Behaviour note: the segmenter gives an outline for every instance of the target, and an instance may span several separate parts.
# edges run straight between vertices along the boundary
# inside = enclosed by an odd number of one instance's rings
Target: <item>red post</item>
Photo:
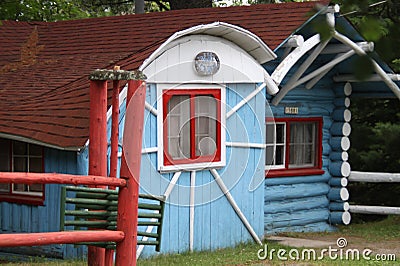
[[[107,119],[106,115],[107,111],[107,81],[101,80],[90,80],[90,113],[89,136],[89,175],[107,176]],[[104,266],[105,254],[105,249],[89,246],[88,249],[88,265],[93,266]]]
[[[112,107],[112,115],[111,136],[111,140],[110,163],[110,169],[109,176],[116,179],[117,173],[118,158],[119,126],[119,90],[120,84],[119,80],[113,80]],[[109,266],[113,265],[113,260],[114,250],[110,249],[106,249],[105,254],[105,266]],[[109,186],[109,189],[115,189],[115,186]]]
[[[143,125],[144,121],[145,85],[144,81],[138,80],[133,80],[128,83],[127,105],[125,119],[122,162],[120,173],[120,178],[124,178],[127,182],[127,186],[120,188],[119,193],[117,230],[125,232],[125,239],[117,243],[116,258],[116,265],[120,266],[131,265],[136,266],[137,230],[139,182],[142,142]]]

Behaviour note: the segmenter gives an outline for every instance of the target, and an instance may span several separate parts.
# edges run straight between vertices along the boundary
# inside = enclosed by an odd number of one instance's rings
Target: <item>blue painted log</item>
[[[349,109],[345,108],[337,108],[333,111],[332,116],[333,120],[336,121],[350,122],[351,120],[351,113]]]
[[[340,200],[343,201],[347,201],[349,198],[349,193],[347,189],[345,188],[336,188],[334,187],[330,189],[328,193],[328,199],[332,201],[336,201]]]
[[[317,209],[287,213],[265,214],[264,216],[265,228],[276,228],[283,227],[298,226],[302,226],[314,223],[328,221],[330,212],[329,212],[328,208],[320,208],[322,209]]]
[[[350,147],[350,141],[348,137],[332,137],[330,140],[330,144],[333,151],[347,151]]]
[[[330,172],[332,176],[341,177],[347,177],[349,176],[351,172],[351,168],[349,163],[348,162],[338,161],[331,161],[330,165],[329,166],[329,172]]]
[[[265,234],[273,234],[287,232],[332,232],[337,230],[336,227],[330,225],[326,222],[316,222],[318,223],[314,223],[301,226],[293,226],[287,227],[273,228],[265,227]]]
[[[333,90],[334,92],[337,96],[350,96],[352,93],[352,84],[348,82],[343,84],[337,84],[339,85],[335,86]]]
[[[265,201],[271,201],[288,199],[292,199],[308,197],[316,196],[325,195],[329,192],[330,188],[329,184],[323,183],[311,183],[307,184],[297,184],[289,185],[267,186],[265,188]]]
[[[351,102],[349,97],[341,97],[339,98],[335,98],[334,101],[334,105],[338,107],[346,107],[346,108],[350,107]]]
[[[324,141],[322,144],[322,151],[323,155],[330,155],[332,151],[331,145],[327,142]]]
[[[331,177],[331,175],[327,172],[326,172],[322,175],[302,176],[297,177],[293,177],[273,178],[266,178],[265,180],[265,184],[266,186],[287,185],[293,184],[308,183],[324,183],[328,181]]]
[[[321,196],[303,198],[287,200],[277,201],[265,201],[264,208],[264,214],[271,213],[269,214],[281,212],[290,213],[303,210],[310,210],[327,207],[329,204],[329,199],[325,195]]]
[[[351,127],[349,123],[347,122],[334,122],[331,127],[330,129],[330,133],[334,136],[349,136],[351,132]]]
[[[325,128],[329,129],[331,126],[333,122],[333,120],[331,116],[323,116],[323,128]]]
[[[337,178],[335,177],[336,178],[332,178],[329,180],[329,184],[333,187],[346,187],[348,183],[348,182],[347,178],[339,178],[341,177]]]
[[[339,211],[343,212],[344,211],[348,211],[350,208],[350,206],[348,202],[345,202],[339,201],[337,202],[330,202],[329,207],[330,210],[333,211]]]
[[[342,224],[347,225],[350,223],[351,219],[351,214],[347,211],[343,211],[345,212],[331,212],[329,216],[329,220],[331,224]]]
[[[333,161],[348,161],[349,156],[348,153],[349,152],[343,151],[338,151],[340,152],[334,151],[329,154],[329,158]]]

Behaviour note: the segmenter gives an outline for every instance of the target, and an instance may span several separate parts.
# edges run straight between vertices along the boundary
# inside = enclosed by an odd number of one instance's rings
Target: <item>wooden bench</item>
[[[116,230],[117,224],[117,215],[118,193],[116,190],[70,186],[63,186],[61,193],[61,212],[60,226],[61,230],[86,230],[95,229]],[[161,238],[162,232],[162,224],[165,200],[165,196],[157,196],[145,194],[139,194],[138,217],[138,238],[137,245],[154,245],[156,251],[160,251]],[[78,244],[98,246],[111,249],[116,249],[116,243],[112,242],[100,242],[95,243],[83,242]],[[146,232],[147,226],[152,226],[156,228],[156,232]]]

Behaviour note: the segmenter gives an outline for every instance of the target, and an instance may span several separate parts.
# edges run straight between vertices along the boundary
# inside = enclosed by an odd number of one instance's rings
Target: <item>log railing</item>
[[[370,172],[366,172],[352,171],[348,179],[350,183],[351,182],[357,182],[380,183],[400,183],[400,173],[388,173]],[[375,206],[355,205],[350,205],[348,210],[352,213],[366,214],[387,215],[391,214],[396,215],[400,215],[400,207]]]

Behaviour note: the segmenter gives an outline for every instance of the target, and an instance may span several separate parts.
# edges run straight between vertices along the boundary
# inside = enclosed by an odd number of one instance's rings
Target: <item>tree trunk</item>
[[[188,0],[190,1],[182,0],[169,0],[171,10],[185,9],[196,8],[201,8],[212,7],[212,0]]]

